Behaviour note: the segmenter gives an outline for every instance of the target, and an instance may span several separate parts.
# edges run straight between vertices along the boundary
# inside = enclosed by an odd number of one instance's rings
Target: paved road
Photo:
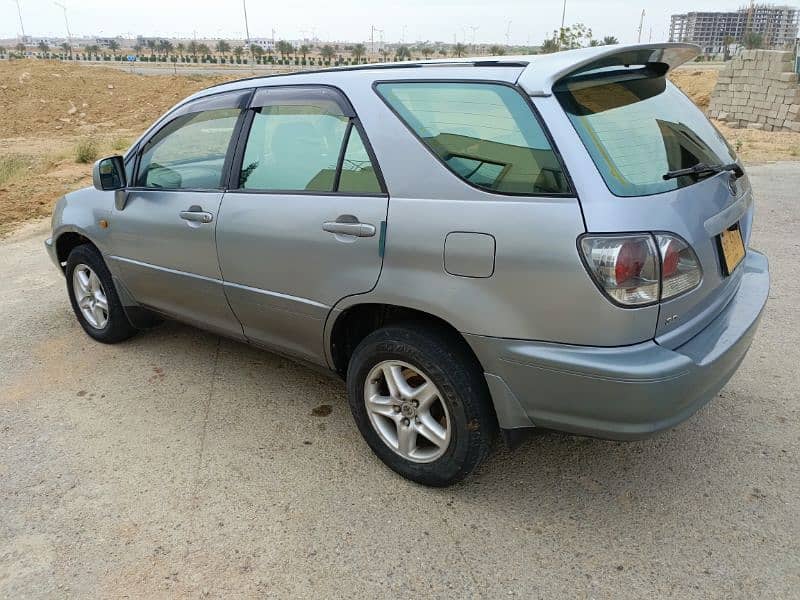
[[[113,348],[91,342],[80,330],[70,312],[61,280],[40,246],[46,230],[41,224],[0,243],[3,282],[0,292],[0,597],[257,597],[628,598],[797,598],[800,588],[799,449],[800,329],[797,318],[800,164],[751,168],[759,199],[754,245],[770,254],[774,286],[761,330],[742,368],[718,398],[686,424],[648,442],[616,443],[552,434],[535,435],[514,453],[498,452],[469,481],[447,490],[425,489],[396,477],[372,456],[350,420],[342,385],[273,355],[173,323]]]

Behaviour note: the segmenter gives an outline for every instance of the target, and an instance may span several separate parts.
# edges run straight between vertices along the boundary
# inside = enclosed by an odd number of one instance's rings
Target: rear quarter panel
[[[390,194],[384,264],[378,283],[371,292],[343,299],[334,307],[339,311],[356,304],[375,302],[404,306],[432,313],[447,321],[463,333],[510,338],[548,341],[584,345],[616,346],[636,343],[653,337],[658,307],[625,310],[614,306],[601,295],[582,266],[575,241],[585,230],[577,197],[516,197],[493,194],[471,187],[447,170],[388,108],[372,89],[372,80],[363,77],[339,83],[351,99],[374,148]],[[491,277],[475,278],[452,275],[444,270],[443,257],[446,235],[452,232],[487,233],[496,239],[495,271]],[[418,69],[397,79],[444,79],[436,69]],[[447,78],[474,79],[474,69],[461,74],[448,71]],[[487,79],[500,78],[500,69],[497,74],[483,74]]]

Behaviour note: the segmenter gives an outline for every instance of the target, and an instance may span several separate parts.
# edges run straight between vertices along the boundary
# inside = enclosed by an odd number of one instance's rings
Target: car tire
[[[99,252],[93,245],[85,244],[76,247],[71,251],[67,259],[65,272],[69,299],[78,321],[86,333],[95,340],[108,344],[118,343],[130,338],[138,331],[128,320],[113,283],[112,277]]]
[[[449,486],[465,478],[488,456],[498,430],[487,386],[479,364],[455,333],[429,324],[409,323],[380,329],[366,336],[354,351],[348,366],[347,385],[349,404],[359,430],[375,454],[390,468],[404,477],[421,484],[436,487]]]

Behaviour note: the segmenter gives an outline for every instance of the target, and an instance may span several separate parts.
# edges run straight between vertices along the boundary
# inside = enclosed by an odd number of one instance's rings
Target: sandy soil
[[[156,118],[171,106],[192,92],[226,80],[242,77],[238,71],[226,76],[138,75],[111,68],[88,68],[56,62],[24,61],[0,61],[0,232],[2,236],[28,219],[48,216],[55,201],[64,193],[90,183],[91,162],[76,162],[76,149],[79,144],[92,143],[96,156],[123,151]],[[800,155],[800,134],[733,129],[717,124],[745,162],[796,160]],[[671,78],[702,108],[706,108],[717,77],[717,71],[689,66],[676,71]]]

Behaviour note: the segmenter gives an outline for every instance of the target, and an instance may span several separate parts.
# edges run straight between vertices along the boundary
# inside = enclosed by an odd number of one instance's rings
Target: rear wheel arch
[[[433,314],[420,310],[404,306],[382,303],[364,303],[350,306],[339,314],[330,328],[328,347],[335,371],[342,377],[346,375],[349,361],[356,347],[369,334],[387,325],[415,325],[422,328],[430,327],[458,342],[459,346],[463,348],[466,359],[473,363],[475,367],[484,372],[482,365],[463,335],[449,322]]]

